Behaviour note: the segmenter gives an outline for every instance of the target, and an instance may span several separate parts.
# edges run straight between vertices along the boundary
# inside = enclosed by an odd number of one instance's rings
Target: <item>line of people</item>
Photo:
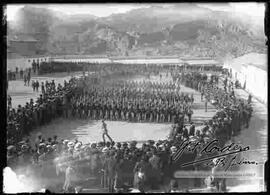
[[[150,74],[155,75],[159,75],[160,72],[168,72],[172,73],[177,70],[181,70],[183,68],[180,66],[176,66],[170,65],[158,66],[154,64],[130,64],[130,65],[119,63],[102,63],[80,62],[60,62],[52,61],[50,62],[42,62],[40,67],[40,71],[41,73],[62,72],[66,72],[67,70],[76,71],[82,71],[86,70],[90,72],[98,72],[102,74],[107,73],[120,73],[123,75],[133,74],[148,75]]]
[[[173,81],[167,82],[162,82],[144,81],[146,80],[140,81],[131,81],[119,80],[119,81],[107,83],[111,86],[117,88],[135,88],[147,91],[149,90],[152,91],[166,91],[170,92],[172,91],[179,92],[180,90],[180,85],[176,85],[178,84],[171,82]]]

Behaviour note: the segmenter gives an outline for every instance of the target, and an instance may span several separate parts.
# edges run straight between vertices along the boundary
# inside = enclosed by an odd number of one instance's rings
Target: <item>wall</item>
[[[268,87],[267,89],[268,84],[267,77],[267,71],[261,69],[257,67],[250,65],[248,66],[242,65],[240,70],[232,67],[232,76],[234,80],[237,79],[241,84],[241,86],[244,86],[245,81],[246,82],[246,86],[245,90],[250,93],[261,101],[265,103],[267,103],[267,95]]]
[[[225,67],[232,70],[232,76],[233,80],[238,80],[241,84],[241,86],[244,86],[245,81],[246,82],[246,86],[245,90],[250,93],[261,101],[265,103],[267,103],[268,84],[267,75],[267,71],[261,69],[255,66],[250,65],[246,65],[232,64],[226,63],[224,67]]]
[[[267,75],[267,71],[261,69],[254,66],[248,66],[248,67],[245,72],[247,77],[246,84],[246,90],[249,92],[254,96],[265,103],[267,103],[267,97],[268,87],[267,89],[268,84]]]

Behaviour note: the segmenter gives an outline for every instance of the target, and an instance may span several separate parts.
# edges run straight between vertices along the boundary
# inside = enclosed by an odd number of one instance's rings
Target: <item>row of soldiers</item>
[[[97,72],[101,74],[101,75],[114,73],[115,74],[120,74],[121,76],[126,75],[138,75],[138,74],[147,76],[152,75],[159,75],[160,72],[167,72],[174,73],[172,72],[176,70],[176,67],[170,66],[171,65],[165,66],[157,66],[154,64],[132,64],[128,65],[121,63],[101,63],[79,62],[57,62],[51,61],[53,62],[42,62],[42,67],[46,68],[45,72],[49,72],[57,70],[59,72],[65,72],[69,69],[74,69],[74,71],[80,71]],[[182,67],[178,66],[177,69],[181,68]]]
[[[77,94],[71,98],[71,103],[69,109],[73,117],[76,116],[83,118],[89,117],[93,119],[120,120],[139,121],[162,122],[172,122],[186,115],[189,119],[190,122],[193,112],[192,105],[194,101],[193,95],[186,94],[182,93],[168,92],[161,91],[154,93],[136,88],[116,88],[112,87],[106,88],[99,88],[93,87],[83,93]]]
[[[56,89],[56,85],[53,79],[50,83],[48,80],[46,80],[44,85],[44,82],[41,82],[41,86],[38,80],[32,80],[32,85],[33,91],[37,91],[37,92],[39,91],[39,87],[41,87],[41,91],[43,95],[48,92],[49,93],[51,93],[53,91],[55,92],[57,88],[57,91],[60,91],[62,88],[61,84],[59,83]],[[66,83],[68,82],[64,81],[64,85],[68,84]]]
[[[107,83],[114,88],[130,88],[146,90],[155,91],[180,91],[180,85],[178,85],[172,82],[173,81],[167,82],[157,82],[142,80],[144,81],[131,81],[119,80],[119,81]]]

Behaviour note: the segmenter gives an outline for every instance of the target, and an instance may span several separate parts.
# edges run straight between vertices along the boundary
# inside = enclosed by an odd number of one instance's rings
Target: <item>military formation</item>
[[[157,92],[161,91],[168,92],[180,92],[180,85],[178,85],[172,82],[173,81],[168,82],[154,81],[145,81],[147,80],[139,81],[133,81],[119,80],[117,81],[108,83],[107,86],[111,87],[120,88],[127,88],[138,89],[144,91],[149,91],[153,92],[157,91]]]
[[[186,115],[191,121],[191,115],[193,114],[192,105],[194,101],[193,95],[177,92],[172,88],[173,84],[160,84],[149,82],[129,82],[119,81],[115,83],[110,83],[110,86],[93,86],[86,91],[71,97],[71,103],[70,112],[73,117],[97,119],[116,120],[124,120],[142,122],[173,122],[178,120]]]
[[[66,192],[78,185],[70,179],[75,176],[86,179],[92,176],[101,177],[100,183],[102,187],[107,187],[110,192],[120,192],[132,187],[137,188],[141,192],[145,192],[150,189],[164,188],[165,192],[171,192],[170,183],[175,179],[173,175],[174,171],[179,169],[180,165],[185,162],[190,162],[194,160],[207,157],[195,153],[185,153],[175,164],[173,157],[184,140],[196,140],[204,144],[214,139],[218,139],[221,147],[242,129],[248,126],[252,114],[251,97],[247,101],[237,98],[231,89],[225,90],[221,87],[217,76],[208,77],[201,73],[183,73],[173,75],[174,83],[136,82],[129,82],[120,80],[104,85],[93,85],[85,83],[87,79],[78,79],[72,78],[70,81],[56,87],[54,81],[41,84],[42,94],[34,104],[33,99],[23,107],[19,106],[17,110],[11,107],[11,98],[9,98],[8,123],[7,131],[8,135],[8,166],[16,168],[18,164],[23,164],[37,167],[39,173],[45,177],[54,177],[65,176],[65,181],[62,190]],[[168,139],[156,141],[150,140],[140,146],[136,141],[120,143],[112,141],[106,142],[83,143],[77,140],[67,140],[59,138],[55,135],[49,139],[39,134],[32,147],[31,140],[22,138],[36,127],[49,123],[53,118],[62,117],[77,117],[95,119],[140,121],[163,122],[169,122],[174,124]],[[198,128],[192,121],[192,107],[194,100],[192,94],[184,94],[176,88],[181,84],[201,92],[201,100],[214,104],[218,111],[211,120],[205,121],[202,128]],[[211,170],[211,167],[195,164],[183,168],[183,170]],[[200,186],[204,184],[203,179],[196,179],[195,185]],[[185,114],[190,120],[184,121]],[[217,179],[216,186],[221,185]],[[152,73],[144,71],[144,75]],[[52,173],[49,176],[49,169]]]

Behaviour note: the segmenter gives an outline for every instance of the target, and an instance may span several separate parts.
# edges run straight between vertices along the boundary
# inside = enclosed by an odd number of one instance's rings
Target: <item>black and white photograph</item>
[[[205,3],[167,3],[78,3],[62,4],[58,3],[6,4],[3,7],[6,32],[4,36],[6,55],[5,83],[4,88],[6,92],[4,117],[6,122],[6,134],[3,149],[6,160],[3,170],[3,193],[10,193],[113,193],[199,193],[266,192],[268,188],[267,184],[268,156],[268,101],[268,50],[266,30],[266,18],[267,4],[263,2]]]

